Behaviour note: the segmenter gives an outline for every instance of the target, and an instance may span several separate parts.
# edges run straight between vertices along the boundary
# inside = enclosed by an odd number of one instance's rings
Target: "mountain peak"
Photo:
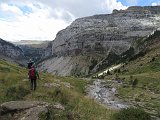
[[[112,13],[115,13],[113,14],[118,13],[132,13],[136,14],[137,13],[142,13],[140,14],[144,13],[148,14],[146,13],[155,14],[159,14],[160,12],[160,6],[131,6],[129,7],[125,10],[118,10],[114,9]]]

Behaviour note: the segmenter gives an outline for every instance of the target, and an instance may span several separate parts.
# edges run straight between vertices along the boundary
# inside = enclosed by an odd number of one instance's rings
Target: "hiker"
[[[29,70],[28,74],[31,84],[31,90],[36,90],[36,83],[37,77],[39,80],[39,76],[38,72],[35,67],[35,64],[33,64]]]
[[[28,69],[32,69],[31,68],[34,62],[33,62],[31,58],[28,63]]]

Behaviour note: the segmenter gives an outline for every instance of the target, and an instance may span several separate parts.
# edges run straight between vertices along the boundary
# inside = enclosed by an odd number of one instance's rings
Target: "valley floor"
[[[36,82],[38,82],[37,90],[34,92],[30,90],[30,84],[27,75],[28,70],[24,68],[18,66],[14,64],[9,63],[3,60],[0,60],[0,103],[2,104],[0,110],[0,119],[4,120],[17,119],[17,117],[23,117],[27,115],[32,116],[32,112],[32,107],[26,111],[17,107],[15,112],[9,110],[5,111],[6,106],[9,106],[8,110],[9,109],[15,110],[15,106],[13,109],[10,102],[11,101],[19,102],[27,102],[26,105],[29,102],[34,105],[33,102],[40,102],[37,107],[37,103],[36,104],[34,109],[37,109],[38,106],[42,108],[42,112],[40,109],[39,113],[33,113],[38,115],[37,119],[46,120],[50,119],[63,120],[112,120],[113,114],[117,113],[117,109],[126,108],[132,106],[144,109],[148,113],[152,116],[153,120],[159,120],[160,102],[160,80],[159,82],[160,74],[158,71],[154,72],[135,74],[131,75],[129,74],[107,75],[104,80],[95,79],[91,79],[83,78],[85,79],[70,77],[61,77],[55,76],[45,73],[40,73],[40,79]],[[134,87],[129,83],[133,79],[138,79],[138,84]]]

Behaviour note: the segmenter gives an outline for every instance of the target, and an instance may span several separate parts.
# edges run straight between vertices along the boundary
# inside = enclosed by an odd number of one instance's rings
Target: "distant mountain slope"
[[[49,41],[45,41],[31,40],[22,40],[14,42],[13,41],[14,44],[19,45],[33,45],[34,43],[34,45],[38,44],[42,44],[46,42],[47,43]]]
[[[28,60],[31,59],[36,62],[39,62],[47,58],[52,56],[52,45],[51,41],[44,41],[32,42],[32,41],[28,43],[30,44],[24,43],[27,41],[23,42],[23,44],[19,43],[18,45],[17,43],[18,47],[20,47],[22,49],[24,54]]]
[[[135,43],[138,48],[139,51],[142,51],[138,53],[140,54],[138,54],[136,55],[131,58],[127,65],[127,66],[124,67],[124,70],[126,70],[130,73],[129,74],[135,73],[133,74],[137,73],[138,75],[138,73],[151,72],[159,72],[160,70],[160,31],[158,30],[157,29],[154,33],[147,37],[139,40],[138,39],[137,43]]]
[[[124,61],[132,54],[135,54],[135,51],[140,52],[133,46],[136,41],[145,37],[149,35],[154,31],[160,26],[160,6],[152,6],[142,7],[137,6],[133,7],[130,7],[126,10],[114,10],[112,14],[96,15],[88,17],[80,18],[76,20],[69,26],[65,29],[60,31],[53,42],[52,47],[52,53],[54,57],[53,60],[55,59],[57,60],[52,62],[48,67],[48,61],[42,63],[43,66],[42,69],[44,68],[50,72],[55,73],[54,71],[60,71],[59,68],[63,68],[70,74],[75,72],[75,74],[87,75],[102,70],[111,65],[120,62],[121,57],[128,55],[127,57],[123,57]],[[77,62],[70,61],[68,64],[72,65],[74,69],[65,69],[65,65],[66,61],[65,57],[69,57],[75,58],[73,57],[80,56],[79,58],[87,58],[85,62],[85,66],[83,66],[77,61],[81,61],[81,59],[75,61]],[[55,65],[57,61],[60,61],[59,67],[55,70],[50,68]],[[62,56],[64,59],[62,60]]]
[[[17,46],[16,46],[13,44],[2,39],[0,39],[0,58],[3,59],[11,60],[15,62],[23,64],[25,61],[25,57],[23,52],[22,49],[21,49]]]

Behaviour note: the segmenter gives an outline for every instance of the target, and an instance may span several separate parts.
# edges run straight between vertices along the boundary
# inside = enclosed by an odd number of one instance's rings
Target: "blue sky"
[[[10,41],[27,40],[53,40],[56,36],[57,32],[71,24],[75,19],[82,17],[89,16],[97,14],[107,14],[111,13],[113,9],[127,9],[127,7],[132,6],[143,6],[160,5],[160,0],[0,0],[0,38]]]
[[[132,5],[141,6],[151,6],[153,2],[154,3],[160,3],[160,0],[119,0],[123,5],[128,6],[134,6]]]

